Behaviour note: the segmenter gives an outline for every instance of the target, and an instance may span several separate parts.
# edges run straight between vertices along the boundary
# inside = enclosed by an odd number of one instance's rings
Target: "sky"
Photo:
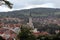
[[[60,8],[60,4],[59,6],[60,2],[60,0],[7,0],[10,1],[12,4],[13,2],[13,7],[14,8],[10,9],[6,6],[4,5],[0,6],[0,12],[6,12],[16,10],[26,9],[35,8],[39,8],[37,7],[41,8],[39,7],[51,8]]]

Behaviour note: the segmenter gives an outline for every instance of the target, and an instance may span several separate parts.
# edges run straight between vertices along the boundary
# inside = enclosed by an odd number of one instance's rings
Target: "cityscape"
[[[34,0],[33,1],[31,0],[25,0],[27,1],[23,0],[18,0],[20,1],[16,0],[0,0],[0,40],[60,40],[60,5],[56,5],[60,3],[59,0],[56,1],[56,0],[51,1],[53,0],[44,0],[46,1],[42,0],[44,1],[40,0],[39,1],[37,0],[38,1]]]

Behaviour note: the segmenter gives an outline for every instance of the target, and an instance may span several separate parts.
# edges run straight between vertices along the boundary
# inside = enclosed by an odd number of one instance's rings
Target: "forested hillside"
[[[16,17],[21,18],[19,17],[23,18],[29,16],[29,13],[31,13],[32,17],[39,17],[48,16],[46,17],[51,16],[53,16],[60,15],[60,9],[54,8],[32,8],[34,9],[29,9],[19,10],[8,12],[0,12],[0,17]]]

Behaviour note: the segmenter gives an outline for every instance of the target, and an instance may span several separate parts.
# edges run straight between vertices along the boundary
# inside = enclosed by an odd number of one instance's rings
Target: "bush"
[[[3,39],[0,35],[0,40],[6,40],[4,39]]]
[[[27,27],[22,26],[21,29],[21,31],[18,35],[19,40],[36,40],[35,36],[32,34],[33,33],[29,31],[32,30],[27,28]]]

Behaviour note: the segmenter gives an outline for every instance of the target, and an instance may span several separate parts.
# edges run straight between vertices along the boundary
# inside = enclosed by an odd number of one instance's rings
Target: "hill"
[[[33,17],[44,17],[42,16],[47,17],[49,16],[53,17],[54,15],[54,17],[58,15],[60,15],[60,9],[54,8],[34,8],[30,9],[19,10],[8,12],[0,12],[0,18],[5,17],[16,17],[21,18],[19,17],[23,18],[29,16],[30,12],[32,16]]]

